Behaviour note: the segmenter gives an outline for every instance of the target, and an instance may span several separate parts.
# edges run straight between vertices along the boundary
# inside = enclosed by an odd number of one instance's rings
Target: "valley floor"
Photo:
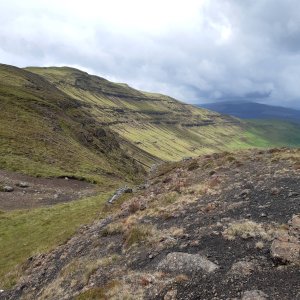
[[[31,209],[37,207],[62,203],[94,195],[98,193],[100,188],[93,184],[88,183],[85,181],[74,180],[67,177],[63,178],[39,178],[7,171],[0,170],[0,183],[2,183],[2,189],[6,188],[11,192],[0,191],[0,210],[5,211],[19,209]]]

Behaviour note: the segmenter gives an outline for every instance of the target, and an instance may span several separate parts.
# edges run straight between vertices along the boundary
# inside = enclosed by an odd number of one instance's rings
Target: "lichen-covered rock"
[[[0,187],[0,191],[5,192],[13,192],[14,190],[14,188],[10,186],[6,185],[2,187]]]
[[[242,276],[246,276],[251,275],[254,271],[256,267],[254,263],[253,262],[245,261],[239,261],[235,263],[234,263],[231,268],[230,273]]]
[[[275,260],[282,263],[300,263],[300,244],[298,244],[290,242],[281,241],[276,239],[277,240],[274,240],[271,246],[271,254],[274,260]]]
[[[165,259],[160,262],[157,269],[163,270],[169,272],[174,272],[179,274],[182,273],[191,273],[198,272],[211,273],[217,270],[218,266],[203,256],[196,254],[191,254],[180,252],[174,252],[168,254]]]
[[[177,292],[177,290],[175,289],[171,289],[173,290],[169,290],[166,294],[165,293],[164,300],[176,300]]]
[[[263,292],[259,290],[253,290],[249,291],[246,291],[244,292],[242,297],[241,300],[264,300],[268,299],[268,296]]]
[[[16,184],[17,186],[22,188],[26,188],[30,186],[29,183],[25,182],[20,182]]]
[[[278,235],[276,239],[272,242],[271,249],[271,255],[276,262],[285,263],[291,263],[300,264],[300,215],[294,215],[292,219],[288,222],[290,226],[288,231],[283,234]]]

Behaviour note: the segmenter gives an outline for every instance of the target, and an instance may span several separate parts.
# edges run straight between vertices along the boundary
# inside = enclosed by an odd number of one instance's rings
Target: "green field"
[[[22,263],[29,257],[37,254],[46,252],[64,242],[73,235],[80,225],[91,223],[94,220],[104,217],[103,207],[111,193],[104,193],[100,195],[64,204],[56,205],[49,207],[18,211],[0,213],[0,288],[7,288],[13,285],[21,270],[18,265]],[[7,274],[9,270],[11,273]]]

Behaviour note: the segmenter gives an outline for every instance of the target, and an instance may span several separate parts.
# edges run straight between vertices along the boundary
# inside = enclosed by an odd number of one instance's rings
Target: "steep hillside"
[[[143,172],[142,168],[120,147],[121,139],[109,129],[101,124],[90,114],[88,109],[82,109],[89,104],[72,98],[40,76],[12,66],[0,65],[0,168],[22,172],[37,176],[68,176],[83,178],[101,183],[105,186],[116,185],[118,181],[134,180]]]
[[[234,116],[239,118],[246,119],[275,119],[279,120],[290,121],[300,123],[300,110],[276,106],[268,105],[252,102],[221,102],[217,103],[213,103],[203,104],[204,105],[199,104],[199,107],[201,107],[215,111],[220,113]]]
[[[175,163],[163,164],[151,173],[143,189],[135,189],[132,196],[120,199],[112,205],[107,205],[108,217],[97,220],[89,226],[85,226],[69,241],[47,254],[40,254],[30,258],[22,267],[23,275],[14,288],[5,290],[0,295],[0,299],[185,299],[212,299],[251,300],[281,299],[294,300],[300,298],[299,268],[300,264],[300,219],[299,210],[300,150],[273,149],[266,151],[255,150],[231,153],[217,153]]]
[[[260,145],[257,146],[268,147],[277,146],[277,147],[281,146],[300,147],[300,123],[284,121],[280,120],[258,120],[252,119],[254,120],[247,120],[247,124],[249,127],[249,132],[256,136],[269,137],[265,141],[261,141]]]
[[[37,176],[73,176],[103,183],[106,185],[117,184],[117,181],[132,180],[138,177],[143,168],[149,170],[152,165],[164,160],[174,161],[189,156],[212,152],[216,150],[228,150],[259,146],[264,147],[283,145],[299,146],[299,139],[281,139],[290,132],[289,128],[282,131],[275,142],[270,129],[260,128],[260,124],[250,124],[206,110],[187,105],[167,96],[139,91],[124,84],[113,83],[99,77],[90,75],[79,70],[67,67],[57,68],[29,68],[25,70],[5,65],[0,65],[0,137],[0,168],[18,171]],[[299,132],[298,128],[294,128],[295,136]],[[278,132],[275,125],[273,132]]]
[[[158,94],[141,92],[131,88],[125,84],[116,84],[73,68],[64,67],[60,68],[37,68],[33,67],[28,70],[44,77],[65,93],[83,103],[83,109],[89,113],[102,124],[107,126],[122,137],[140,149],[164,160],[178,160],[186,156],[194,156],[198,154],[210,152],[220,149],[230,149],[255,146],[257,142],[239,120],[203,109],[199,109],[190,105],[182,103],[170,97]]]

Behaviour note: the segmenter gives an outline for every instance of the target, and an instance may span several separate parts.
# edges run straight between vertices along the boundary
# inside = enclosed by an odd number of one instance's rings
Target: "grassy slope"
[[[64,242],[74,234],[79,225],[92,222],[97,217],[101,217],[103,213],[103,208],[110,193],[104,193],[102,195],[50,207],[34,209],[29,211],[27,210],[3,213],[0,213],[0,286],[2,288],[14,284],[14,278],[18,276],[19,268],[15,269],[12,273],[6,276],[7,272],[13,270],[15,266],[23,262],[29,257],[36,254],[45,252]]]
[[[81,103],[71,98],[38,75],[16,68],[0,64],[0,168],[18,171],[38,176],[74,176],[99,182],[107,186],[115,185],[115,182],[127,179],[132,179],[139,171],[135,163],[119,146],[119,139],[109,130],[105,128],[95,120],[86,112],[81,109]]]
[[[274,146],[281,147],[283,146],[298,147],[300,146],[300,124],[291,122],[276,120],[248,120],[247,122],[250,126],[248,134],[252,134],[254,138],[258,138],[256,144],[262,147],[269,147]],[[263,138],[268,136],[268,139]]]
[[[169,97],[160,95],[140,92],[121,84],[114,84],[97,77],[93,77],[72,68],[35,68],[30,70],[44,76],[51,82],[55,83],[59,90],[39,77],[19,69],[1,65],[0,70],[0,167],[20,171],[34,175],[47,176],[74,175],[103,183],[105,189],[120,183],[121,178],[129,180],[137,169],[118,145],[120,140],[107,129],[106,125],[126,139],[121,141],[120,145],[129,155],[149,166],[158,160],[154,156],[167,160],[176,160],[186,156],[191,156],[219,149],[232,149],[253,146],[267,146],[276,145],[286,131],[292,132],[288,124],[276,138],[272,128],[255,124],[244,124],[232,119],[228,119],[211,112],[180,103]],[[0,213],[0,282],[11,284],[11,277],[2,276],[8,271],[34,253],[47,250],[66,240],[80,224],[91,222],[102,209],[104,201],[108,195],[103,196],[30,211]],[[299,137],[298,128],[294,128],[293,137]],[[104,132],[97,133],[96,128],[104,128]],[[211,121],[211,125],[199,126]],[[297,145],[298,140],[291,137]],[[130,175],[124,175],[128,170]]]
[[[261,132],[259,136],[255,136],[255,131],[247,125],[236,119],[225,117],[213,112],[182,103],[170,97],[158,94],[141,92],[133,89],[124,84],[117,84],[72,68],[65,67],[61,68],[53,67],[51,68],[27,68],[31,71],[43,76],[64,92],[72,97],[90,105],[85,109],[99,121],[108,125],[114,131],[140,149],[156,157],[166,160],[178,160],[186,156],[193,156],[218,150],[228,150],[238,148],[247,148],[267,143],[268,137]]]

